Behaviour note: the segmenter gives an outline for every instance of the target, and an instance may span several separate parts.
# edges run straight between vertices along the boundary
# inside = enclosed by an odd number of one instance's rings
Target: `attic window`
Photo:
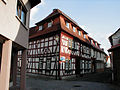
[[[43,26],[41,24],[39,27],[39,30],[42,30],[43,28]]]
[[[81,33],[82,32],[78,31],[78,34],[81,35]]]
[[[66,27],[69,28],[69,24],[66,20]]]
[[[73,32],[77,31],[76,30],[76,29],[73,25]]]
[[[52,21],[51,21],[49,22],[48,23],[48,27],[52,27]]]
[[[84,34],[83,36],[85,40],[86,36],[86,35]]]

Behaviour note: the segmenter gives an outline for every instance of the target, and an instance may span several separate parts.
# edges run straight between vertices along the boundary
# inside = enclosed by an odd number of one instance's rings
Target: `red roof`
[[[53,25],[53,26],[49,28],[45,28],[44,30],[38,31],[38,26],[30,28],[30,34],[29,39],[34,39],[32,38],[39,37],[41,35],[47,34],[51,32],[59,31],[63,31],[81,40],[82,42],[87,44],[98,50],[102,52],[105,52],[103,50],[96,46],[91,44],[90,41],[89,41],[86,39],[85,39],[78,34],[79,33],[74,33],[73,31],[68,29],[67,27],[63,25],[57,24],[58,25]],[[76,22],[69,17],[61,11],[57,9],[54,9],[52,13],[47,16],[46,18],[41,21],[35,24],[38,25],[42,23],[46,22],[46,20],[50,19],[56,16],[57,15],[61,15],[68,19],[72,22],[78,27],[81,29]],[[88,32],[86,32],[82,29],[84,33],[88,34],[86,33]],[[93,40],[91,37],[87,37],[89,38]]]

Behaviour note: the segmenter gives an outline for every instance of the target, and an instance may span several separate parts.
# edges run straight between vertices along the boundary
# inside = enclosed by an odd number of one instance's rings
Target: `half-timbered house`
[[[32,73],[56,77],[57,80],[57,78],[59,79],[63,78],[66,76],[76,75],[80,75],[93,72],[99,71],[103,71],[104,69],[104,63],[106,54],[105,53],[100,47],[100,44],[96,41],[90,37],[89,38],[88,33],[78,26],[78,24],[68,16],[64,13],[58,9],[54,9],[53,12],[44,19],[36,24],[36,26],[31,28],[30,31],[29,42],[28,57],[27,72]]]

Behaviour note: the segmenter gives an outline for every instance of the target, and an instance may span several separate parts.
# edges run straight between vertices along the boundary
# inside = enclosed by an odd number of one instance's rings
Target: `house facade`
[[[89,73],[94,72],[104,71],[104,63],[106,55],[104,51],[100,48],[100,44],[96,41],[90,37],[88,35],[86,31],[79,27],[77,23],[64,13],[58,9],[54,9],[52,13],[50,14],[44,19],[36,24],[36,26],[31,28],[30,30],[29,43],[28,53],[27,70],[28,73],[32,73],[49,76],[55,77],[57,79],[62,79],[68,76],[75,75],[81,75]],[[18,63],[20,67],[20,57]]]
[[[0,90],[9,90],[9,89],[11,86],[16,87],[17,86],[16,82],[17,72],[17,54],[19,50],[22,50],[22,61],[20,77],[20,90],[25,90],[25,80],[26,64],[26,60],[27,54],[26,50],[28,47],[29,28],[30,14],[30,9],[32,8],[39,3],[40,3],[40,0],[0,0],[0,22],[1,20],[0,27]],[[15,88],[13,89],[16,90]]]
[[[115,80],[115,82],[120,84],[120,64],[119,66],[120,62],[120,30],[119,28],[116,32],[109,37],[109,40],[111,44],[111,48],[108,50],[110,55],[110,58],[112,63],[112,67],[113,73],[112,74],[113,78],[112,78],[114,82]]]

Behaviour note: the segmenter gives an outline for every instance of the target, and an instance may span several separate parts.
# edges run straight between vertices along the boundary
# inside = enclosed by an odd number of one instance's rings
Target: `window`
[[[73,25],[73,32],[77,31],[76,30],[76,29]]]
[[[48,23],[48,27],[52,27],[52,21]]]
[[[17,15],[21,21],[22,23],[26,25],[26,19],[27,11],[25,7],[22,2],[21,2],[18,0],[17,5]]]
[[[72,41],[72,48],[76,47],[75,46],[75,41]]]
[[[41,24],[39,27],[39,30],[42,30],[43,28],[43,26]]]
[[[66,27],[69,28],[69,24],[66,20]]]
[[[72,39],[68,39],[68,47],[72,48]]]
[[[72,67],[72,65],[71,60],[66,60],[65,66],[66,70],[70,70]]]
[[[43,67],[43,63],[40,59],[39,64],[39,69],[42,69]]]
[[[49,71],[51,66],[50,64],[51,64],[49,59],[48,61],[47,59],[47,67],[46,67]]]
[[[86,35],[84,33],[83,37],[86,38]]]
[[[81,33],[82,32],[78,31],[78,34],[81,35]]]

